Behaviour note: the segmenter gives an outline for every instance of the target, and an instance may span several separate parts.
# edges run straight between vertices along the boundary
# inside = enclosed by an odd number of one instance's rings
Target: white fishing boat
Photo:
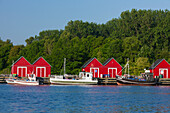
[[[66,65],[66,58],[64,58],[64,75],[60,76],[56,76],[50,77],[50,82],[51,84],[60,85],[96,85],[98,81],[97,80],[93,80],[93,76],[91,72],[79,72],[79,75],[77,76],[68,76],[66,73],[65,75],[66,71],[65,67]]]
[[[97,85],[98,80],[97,82],[97,80],[93,80],[92,77],[93,76],[91,72],[80,72],[78,77],[77,78],[73,78],[69,79],[67,77],[59,76],[51,77],[50,80],[51,84],[60,85]]]
[[[14,77],[7,79],[6,78],[6,82],[9,84],[20,85],[39,85],[39,81],[36,81],[36,78],[34,74],[29,74],[27,79],[23,80],[24,79],[12,78]]]

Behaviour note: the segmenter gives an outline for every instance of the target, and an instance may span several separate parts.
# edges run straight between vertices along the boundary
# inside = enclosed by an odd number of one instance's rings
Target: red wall
[[[121,69],[122,71],[122,68],[120,64],[116,61],[115,61],[113,58],[110,62],[105,65],[103,70],[103,74],[110,74],[108,72],[108,68],[116,68],[117,70],[116,76],[117,75],[121,76],[122,74]],[[118,73],[119,73],[119,74],[118,75]],[[115,79],[115,76],[114,77]]]
[[[49,77],[49,75],[51,75],[51,66],[42,57],[40,58],[33,64],[33,70],[34,70],[34,73],[37,77]],[[45,74],[44,73],[42,73],[45,70]],[[45,69],[41,67],[45,67]],[[40,73],[41,72],[41,74]],[[39,67],[39,68],[38,67]],[[40,76],[41,75],[41,76]]]
[[[164,68],[168,69],[168,78],[170,78],[170,66],[164,59],[162,62],[153,69],[154,78],[156,77],[154,76],[159,76],[159,70],[160,68]],[[151,74],[152,72],[152,70],[150,69]],[[164,78],[167,78],[165,75]]]
[[[99,68],[99,74],[96,74],[96,76],[95,77],[93,72],[93,77],[97,78],[98,75],[100,76],[102,74],[102,69],[103,67],[102,66],[102,64],[96,58],[87,65],[85,68],[82,68],[82,71],[90,72],[90,68]],[[97,73],[98,73],[98,72]]]
[[[32,68],[33,69],[31,64],[23,57],[22,57],[12,66],[11,70],[11,74],[17,74],[17,69],[19,67],[26,67],[27,69],[26,74],[28,74],[32,72]],[[18,72],[19,70],[18,75],[20,78],[21,76],[20,72],[21,74],[21,68],[18,70]],[[25,73],[24,76],[21,77],[25,77],[26,77]],[[25,71],[24,70],[24,72],[25,72]]]
[[[40,77],[39,75],[41,74],[38,74],[38,76],[36,74],[36,67],[44,67],[43,69],[45,68],[46,72],[46,74],[45,74],[46,76],[44,76],[44,72],[43,75],[41,77],[49,77],[49,76],[51,73],[51,66],[41,57],[32,65],[23,57],[22,57],[12,66],[11,70],[11,74],[17,74],[17,67],[25,67],[27,68],[27,70],[26,74],[31,74],[33,72],[37,77]],[[20,68],[18,74],[19,77],[21,77],[21,74],[20,75],[21,71],[24,72],[25,72],[25,68],[22,69]],[[27,76],[26,75],[22,76],[22,77],[26,77]],[[40,71],[38,72],[42,71],[44,70],[38,70]]]
[[[99,76],[100,78],[101,74],[104,75],[104,74],[108,74],[108,68],[117,68],[117,73],[118,75],[118,71],[119,73],[120,71],[119,75],[122,75],[122,72],[120,72],[121,70],[122,68],[120,64],[119,66],[119,62],[118,64],[113,58],[106,66],[103,66],[96,58],[88,64],[85,68],[82,68],[82,71],[90,72],[90,68],[99,68]],[[93,72],[93,76],[94,78],[98,78],[98,76],[94,76],[97,74],[94,75],[94,70]]]

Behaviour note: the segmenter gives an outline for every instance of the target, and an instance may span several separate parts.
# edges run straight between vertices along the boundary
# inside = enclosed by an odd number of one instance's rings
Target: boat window
[[[84,72],[84,77],[86,77],[86,74]]]
[[[89,77],[89,74],[87,74],[87,77]]]

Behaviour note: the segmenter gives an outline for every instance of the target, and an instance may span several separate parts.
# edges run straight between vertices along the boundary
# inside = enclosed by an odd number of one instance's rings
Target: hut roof
[[[52,67],[42,56],[38,58],[33,64],[34,65],[37,61],[41,59],[41,58],[45,61]]]
[[[165,59],[159,59],[155,61],[149,68],[149,69],[153,69],[163,61]]]
[[[85,64],[81,67],[84,68],[91,62],[95,59],[97,58],[91,58],[85,63],[83,63]]]
[[[122,67],[114,58],[109,58],[102,64],[105,66],[113,59]]]
[[[18,62],[19,60],[23,58],[31,65],[32,64],[28,61],[22,56],[18,59],[18,60],[13,63],[12,66]]]

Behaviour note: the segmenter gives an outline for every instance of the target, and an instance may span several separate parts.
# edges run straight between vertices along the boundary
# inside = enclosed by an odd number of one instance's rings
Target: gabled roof
[[[18,59],[18,60],[13,63],[12,66],[18,62],[21,58],[24,58],[30,65],[32,64],[28,61],[22,56]]]
[[[84,68],[89,64],[95,59],[102,65],[101,61],[100,63],[94,56],[94,58],[90,58],[81,68]]]
[[[113,59],[122,67],[114,58],[109,58],[103,63],[104,67],[106,65]]]
[[[149,69],[153,69],[163,61],[165,59],[159,59],[155,61],[149,68]]]
[[[81,67],[84,68],[91,62],[96,58],[91,58]]]
[[[33,64],[34,65],[38,60],[42,58],[44,60],[52,67],[42,56],[38,58]]]
[[[112,59],[113,58],[108,58],[103,64],[104,66],[108,64]]]

